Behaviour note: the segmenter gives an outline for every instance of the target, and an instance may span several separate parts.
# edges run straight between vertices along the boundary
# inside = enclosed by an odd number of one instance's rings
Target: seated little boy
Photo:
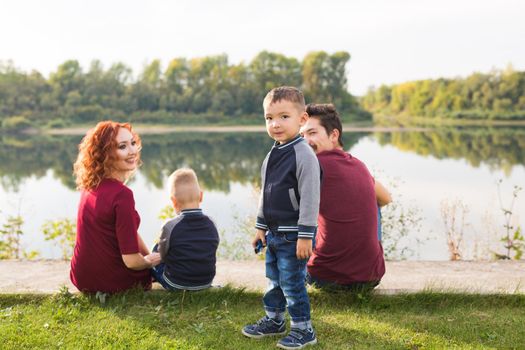
[[[160,254],[162,263],[152,269],[152,273],[155,278],[166,290],[200,290],[210,287],[216,272],[216,252],[219,242],[219,236],[215,225],[211,219],[203,213],[199,207],[202,200],[202,195],[195,172],[191,169],[178,169],[169,178],[171,197],[174,209],[178,215],[169,221],[163,226],[158,246],[158,250]]]

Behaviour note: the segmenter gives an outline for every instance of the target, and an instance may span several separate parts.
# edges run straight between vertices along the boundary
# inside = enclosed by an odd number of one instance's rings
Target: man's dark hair
[[[342,125],[341,120],[337,111],[333,104],[309,104],[306,108],[307,114],[311,117],[319,119],[321,126],[323,126],[329,136],[334,129],[339,131],[338,143],[341,147],[345,147],[342,140]]]
[[[305,101],[303,93],[298,89],[294,87],[286,86],[282,86],[280,87],[274,88],[268,92],[266,96],[263,101],[263,105],[270,104],[278,102],[282,100],[288,101],[296,104],[299,108],[299,109],[304,111],[305,107]]]

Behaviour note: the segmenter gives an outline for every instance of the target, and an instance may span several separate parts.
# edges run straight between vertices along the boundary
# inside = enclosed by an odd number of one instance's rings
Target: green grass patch
[[[197,292],[134,291],[112,296],[91,296],[72,294],[65,290],[55,295],[0,295],[0,349],[46,348],[81,349],[262,349],[274,348],[278,338],[255,340],[244,337],[240,332],[241,328],[262,316],[262,294],[227,287]],[[314,290],[310,293],[313,322],[319,338],[318,349],[523,349],[525,342],[525,295],[479,295],[436,293],[428,292],[415,294],[387,295],[354,295],[339,293],[329,294]]]

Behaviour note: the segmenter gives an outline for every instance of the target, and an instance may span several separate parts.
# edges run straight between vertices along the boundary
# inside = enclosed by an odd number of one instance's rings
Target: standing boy
[[[216,252],[219,242],[219,236],[215,225],[211,219],[203,213],[199,207],[202,200],[202,195],[195,172],[191,169],[182,168],[175,171],[169,178],[172,205],[178,215],[163,226],[158,247],[162,263],[152,269],[155,279],[167,290],[200,290],[210,287],[216,272]]]
[[[307,119],[304,97],[301,91],[293,87],[280,87],[272,89],[266,96],[263,103],[267,133],[276,142],[266,157],[261,167],[262,186],[256,226],[256,233],[252,244],[255,248],[259,239],[266,247],[266,276],[268,280],[268,286],[263,298],[266,315],[254,324],[245,326],[242,331],[244,335],[253,338],[285,334],[286,328],[284,317],[287,306],[291,319],[291,332],[277,343],[278,347],[286,349],[299,349],[318,342],[310,320],[310,305],[305,285],[306,263],[312,252],[312,243],[316,230],[320,193],[320,169],[318,161],[312,149],[299,134],[300,129]]]

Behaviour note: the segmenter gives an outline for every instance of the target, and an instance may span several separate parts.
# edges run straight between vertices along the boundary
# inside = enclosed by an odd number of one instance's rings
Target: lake
[[[505,235],[503,207],[510,207],[514,186],[525,188],[525,127],[442,127],[424,130],[344,133],[345,148],[366,164],[374,176],[389,188],[395,201],[384,209],[384,249],[389,259],[449,260],[450,256],[446,231],[462,237],[459,249],[462,259],[491,259],[494,253],[505,254],[504,243],[499,240]],[[222,235],[221,258],[242,258],[250,255],[251,226],[256,210],[260,164],[273,143],[265,133],[217,133],[181,132],[169,134],[143,136],[142,167],[130,183],[141,219],[140,232],[147,243],[153,243],[163,222],[158,217],[162,209],[169,204],[169,194],[165,182],[170,173],[178,167],[189,166],[196,171],[204,191],[203,210],[215,220]],[[24,218],[22,245],[25,250],[37,250],[42,258],[59,258],[61,253],[60,249],[44,239],[41,228],[46,221],[75,217],[79,198],[72,175],[72,166],[81,136],[22,136],[2,135],[0,141],[0,225],[5,223],[8,216],[20,214]],[[511,225],[525,227],[525,190],[517,194],[512,211]]]

